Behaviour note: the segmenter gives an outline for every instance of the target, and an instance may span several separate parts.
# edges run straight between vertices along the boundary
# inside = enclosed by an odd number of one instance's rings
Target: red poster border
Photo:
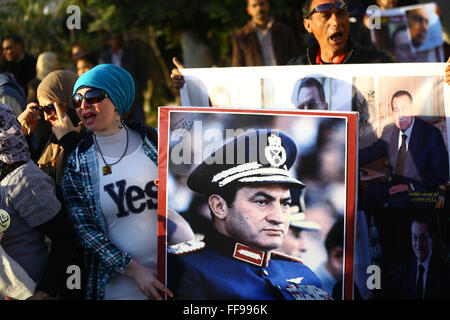
[[[158,147],[158,233],[158,278],[161,282],[166,284],[166,233],[167,229],[166,220],[167,204],[166,200],[167,196],[167,173],[168,169],[167,165],[169,124],[170,112],[174,111],[189,112],[198,112],[239,113],[291,115],[305,115],[339,117],[343,117],[347,119],[347,153],[346,157],[347,161],[347,199],[345,252],[344,283],[344,299],[349,300],[353,299],[354,280],[354,274],[353,270],[354,258],[355,225],[357,194],[357,186],[356,179],[357,175],[358,125],[358,114],[355,112],[346,112],[332,111],[324,112],[293,110],[259,109],[219,108],[191,107],[160,107],[158,111]]]

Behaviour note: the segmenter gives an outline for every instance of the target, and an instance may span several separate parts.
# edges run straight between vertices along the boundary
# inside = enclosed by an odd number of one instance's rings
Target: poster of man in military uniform
[[[353,294],[353,231],[355,204],[356,159],[358,119],[356,113],[346,112],[270,111],[266,110],[254,111],[224,108],[170,108],[160,108],[159,199],[160,235],[174,233],[165,220],[172,210],[179,212],[190,225],[196,238],[160,250],[160,276],[178,300],[262,300],[351,299]],[[345,252],[341,259],[342,267],[335,281],[341,283],[340,289],[330,293],[325,290],[316,271],[328,258],[323,242],[329,230],[340,217],[346,221],[342,230]],[[302,252],[302,258],[283,252],[282,248],[292,220],[294,206],[296,220],[301,212],[303,219],[317,226],[313,231],[305,231],[306,247]]]

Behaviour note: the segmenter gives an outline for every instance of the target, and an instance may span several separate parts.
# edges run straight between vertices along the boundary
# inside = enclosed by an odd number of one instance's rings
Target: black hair
[[[24,47],[24,43],[23,40],[20,36],[13,34],[11,34],[3,38],[2,42],[6,40],[11,40],[15,43],[13,44],[19,44],[23,47]]]
[[[72,52],[73,48],[78,47],[82,49],[82,51],[86,52],[88,51],[87,47],[83,44],[78,42],[76,42],[72,44],[69,49],[68,54],[69,58],[73,57],[72,56]]]
[[[306,0],[303,5],[302,8],[302,14],[304,19],[308,19],[309,16],[312,8],[311,9],[312,1],[314,0]],[[346,4],[346,0],[342,0],[340,1]]]
[[[424,224],[426,225],[428,234],[430,237],[433,232],[434,234],[435,229],[434,225],[431,220],[423,215],[417,214],[413,215],[411,219],[411,223],[410,225],[412,228],[413,223]]]
[[[86,54],[82,54],[76,61],[77,62],[80,60],[84,60],[93,65],[94,66],[96,66],[98,64],[98,60],[96,55],[93,53],[84,53]]]
[[[247,7],[249,5],[249,1],[251,0],[245,0],[246,4]],[[263,0],[267,3],[269,3],[269,0]]]
[[[325,94],[323,86],[317,79],[310,77],[308,77],[303,79],[299,87],[297,95],[299,95],[298,94],[302,88],[307,87],[316,87],[318,91],[319,95],[321,101],[325,102]]]
[[[312,0],[306,0],[303,5],[302,7],[302,11],[303,19],[307,19],[307,17],[308,17],[310,13],[310,9],[312,2]]]
[[[344,219],[343,217],[339,217],[329,231],[326,237],[325,242],[325,247],[328,254],[335,248],[338,247],[344,247]]]
[[[398,97],[403,96],[408,96],[412,104],[413,100],[412,96],[408,91],[404,90],[400,90],[396,92],[395,92],[391,99],[391,108],[393,112],[393,100]]]
[[[234,201],[236,197],[236,195],[239,190],[240,189],[238,185],[230,185],[232,186],[228,186],[212,191],[208,196],[207,194],[207,199],[212,195],[217,195],[223,198],[229,208],[233,206]],[[208,203],[208,205],[213,223],[214,222],[215,216],[215,215]]]
[[[228,207],[232,207],[236,197],[237,193],[241,187],[239,185],[233,184],[235,185],[228,186],[221,188],[212,194],[216,194],[222,197],[225,201]]]

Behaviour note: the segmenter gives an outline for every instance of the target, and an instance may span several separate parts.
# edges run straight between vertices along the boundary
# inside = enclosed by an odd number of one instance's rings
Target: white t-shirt
[[[157,167],[142,150],[142,140],[139,147],[125,156],[116,164],[112,166],[112,175],[102,175],[102,168],[105,164],[98,153],[100,178],[100,204],[105,220],[109,239],[120,249],[131,254],[133,259],[143,266],[156,269],[157,265],[157,188],[154,181],[157,177]],[[135,300],[148,299],[139,289],[135,281],[114,271],[111,281],[105,287],[105,299],[110,300],[118,299],[123,300],[131,299]],[[98,142],[101,150],[106,149],[104,138],[111,140],[114,136],[107,137],[97,137]],[[121,154],[117,157],[109,157],[103,154],[107,163],[114,163],[119,159]],[[119,143],[123,149],[117,151],[122,153],[126,143]],[[116,135],[120,138],[120,134]]]

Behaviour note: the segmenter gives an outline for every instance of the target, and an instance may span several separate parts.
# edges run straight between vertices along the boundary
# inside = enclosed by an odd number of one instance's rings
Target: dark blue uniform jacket
[[[330,297],[321,289],[321,283],[318,277],[298,259],[274,252],[264,252],[253,249],[239,243],[215,231],[210,231],[204,239],[206,246],[201,250],[180,255],[174,254],[168,254],[167,266],[168,274],[168,288],[174,292],[174,299],[240,300],[311,299],[326,299]]]

